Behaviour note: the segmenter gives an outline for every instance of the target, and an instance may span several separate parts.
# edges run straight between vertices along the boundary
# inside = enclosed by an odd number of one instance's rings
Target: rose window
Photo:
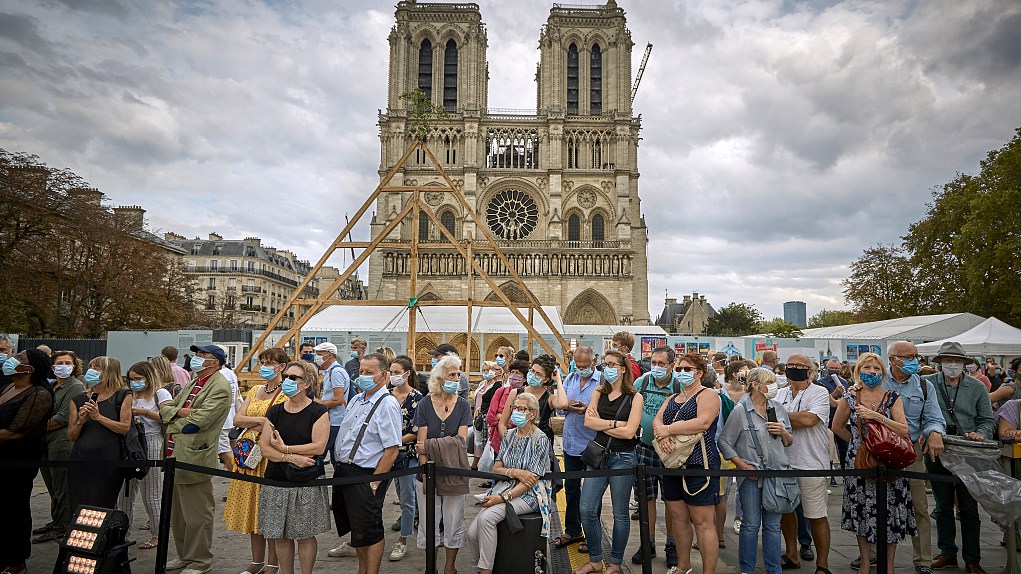
[[[527,238],[538,225],[538,208],[533,199],[527,194],[517,189],[508,189],[498,193],[489,203],[486,212],[487,223],[491,230],[500,238],[506,240],[517,240]]]

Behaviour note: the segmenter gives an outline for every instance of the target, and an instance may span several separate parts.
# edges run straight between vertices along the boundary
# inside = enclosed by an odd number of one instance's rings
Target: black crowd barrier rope
[[[146,461],[143,466],[164,469],[155,574],[166,574],[174,484],[177,471],[187,471],[274,487],[290,488],[314,486],[341,486],[387,480],[420,473],[425,477],[426,514],[425,518],[426,540],[434,540],[436,527],[435,504],[435,479],[439,474],[506,481],[506,475],[467,469],[442,467],[430,462],[425,465],[371,475],[325,478],[300,483],[270,479],[177,461],[173,456],[164,460]],[[717,477],[856,477],[877,480],[877,540],[886,540],[889,510],[887,504],[888,478],[906,478],[942,482],[961,482],[957,476],[890,469],[882,465],[873,469],[787,470],[752,471],[693,468],[657,468],[638,465],[631,468],[600,470],[546,472],[542,479],[582,479],[590,477],[635,476],[639,500],[647,499],[645,476],[649,475]],[[134,461],[0,460],[0,468],[69,468],[100,465],[116,468],[133,468],[141,464]],[[643,557],[642,574],[652,574],[647,505],[639,504],[639,528]],[[875,544],[877,574],[887,574],[887,544]],[[426,574],[436,574],[436,549],[432,544],[426,544]]]

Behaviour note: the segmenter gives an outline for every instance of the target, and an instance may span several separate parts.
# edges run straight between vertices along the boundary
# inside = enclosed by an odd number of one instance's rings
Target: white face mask
[[[314,357],[314,361],[317,366],[321,366],[324,364],[325,360],[326,359],[322,356],[317,354]]]
[[[964,371],[964,365],[961,363],[942,363],[941,368],[944,375],[948,378],[954,379],[961,376]]]
[[[405,383],[403,375],[390,375],[390,381],[391,385],[395,386],[399,386]]]
[[[764,394],[767,399],[771,400],[775,398],[778,392],[778,386],[776,383],[772,383],[767,385],[767,389]]]
[[[59,364],[53,366],[53,370],[58,379],[65,379],[71,376],[74,369],[74,365]]]
[[[782,388],[788,386],[787,376],[783,375],[777,375],[777,380],[776,384],[778,388]]]

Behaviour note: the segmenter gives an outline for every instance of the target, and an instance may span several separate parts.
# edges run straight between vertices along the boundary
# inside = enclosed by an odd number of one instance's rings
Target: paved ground
[[[225,530],[222,520],[222,499],[226,494],[227,480],[214,477],[217,512],[214,539],[214,550],[217,557],[213,572],[217,574],[238,574],[247,567],[250,557],[248,538]],[[853,572],[848,565],[858,552],[855,540],[850,533],[840,530],[838,520],[832,520],[833,538],[830,558],[831,570],[835,573]],[[986,519],[982,525],[982,563],[990,574],[998,573],[1006,563],[1006,552],[999,544],[1002,534]],[[382,573],[421,573],[424,569],[424,551],[414,547],[414,537],[406,558],[399,562],[387,562],[390,548],[399,534],[388,530]],[[340,542],[333,532],[319,535],[317,571],[356,570],[356,558],[328,558],[326,552]],[[57,554],[57,543],[51,542],[33,546],[33,554],[28,563],[29,570],[37,573],[52,570]],[[718,571],[722,574],[737,573],[737,536],[731,527],[732,513],[725,529],[727,548],[722,550]],[[36,526],[44,524],[48,519],[49,498],[40,477],[33,492],[32,505]],[[131,556],[137,559],[131,564],[134,572],[154,572],[155,550],[139,550],[131,549]],[[149,532],[136,529],[147,520],[141,502],[136,500],[133,537],[138,542],[148,540]],[[641,572],[641,566],[630,566],[629,558],[639,547],[638,521],[634,521],[625,558],[626,566],[633,572]],[[912,573],[910,542],[899,545],[897,556],[898,572]],[[391,488],[384,510],[384,521],[387,527],[399,518],[399,506],[389,503],[397,498]],[[464,574],[474,573],[466,548],[459,554],[456,565],[458,571]],[[841,488],[834,488],[830,496],[829,510],[831,517],[839,517]],[[659,538],[658,558],[653,561],[653,572],[660,574],[666,571],[662,548],[662,534]],[[465,519],[471,521],[478,510],[476,506],[468,504]],[[694,573],[701,572],[697,551],[692,552]],[[662,510],[657,515],[658,532],[665,532]],[[808,564],[797,572],[813,573]],[[473,493],[482,491],[474,486],[478,481],[473,480]],[[171,541],[170,558],[176,556]],[[942,572],[960,572],[951,568]],[[439,564],[442,569],[442,550]],[[609,508],[608,498],[604,508]],[[757,572],[762,572],[761,562]]]

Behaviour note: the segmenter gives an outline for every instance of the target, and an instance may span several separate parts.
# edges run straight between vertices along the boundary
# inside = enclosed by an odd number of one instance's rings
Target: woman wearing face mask
[[[128,371],[129,388],[132,394],[132,414],[135,421],[140,421],[143,427],[148,460],[161,460],[163,456],[163,440],[162,423],[159,413],[159,407],[172,400],[170,392],[156,386],[157,374],[151,363],[145,361],[134,364]],[[141,486],[143,503],[149,518],[149,525],[159,524],[162,481],[162,474],[158,468],[151,468],[143,479],[132,479],[128,481],[128,495],[118,497],[117,508],[127,513],[129,521],[133,514],[133,505],[136,494]],[[153,536],[149,541],[138,545],[139,549],[151,549],[156,547],[159,538]]]
[[[430,460],[437,460],[438,465],[468,469],[466,448],[467,430],[471,422],[471,406],[467,399],[458,396],[461,373],[461,359],[455,355],[441,356],[429,376],[429,395],[420,402],[413,421],[418,428],[416,449],[420,465],[424,465]],[[435,512],[445,526],[441,537],[437,531],[435,541],[427,541],[424,527],[419,529],[417,542],[420,549],[424,549],[427,543],[446,547],[445,574],[454,574],[456,557],[465,540],[464,510],[465,496],[468,491],[468,481],[466,477],[461,480],[437,481]],[[416,487],[420,518],[425,516],[424,476],[419,473]],[[445,449],[450,445],[452,437],[458,437],[461,441],[448,453]],[[437,457],[437,451],[454,456]]]
[[[504,427],[501,418],[509,396],[511,392],[521,388],[524,384],[530,368],[528,362],[515,360],[508,365],[507,370],[506,384],[495,392],[490,404],[486,418],[489,431],[489,438],[494,454],[498,454],[502,442],[502,438],[508,429]]]
[[[864,421],[874,421],[905,437],[909,436],[902,400],[897,392],[884,390],[881,384],[886,375],[885,365],[876,353],[867,353],[860,355],[852,373],[853,390],[846,393],[838,405],[833,424],[833,432],[849,442],[845,463],[851,469],[864,438],[859,432],[859,422],[866,433],[868,428]],[[877,542],[876,515],[876,483],[874,479],[859,477],[844,477],[842,528],[856,534],[861,557],[874,555],[870,547]],[[907,479],[898,477],[889,482],[887,488],[888,514],[887,540],[881,542],[888,544],[887,571],[893,573],[896,544],[904,538],[917,535],[916,523]],[[868,574],[870,568],[868,560],[862,560],[859,573]]]
[[[392,465],[392,471],[418,467],[419,463],[416,445],[418,428],[413,424],[418,405],[424,397],[417,389],[417,377],[410,357],[402,355],[396,357],[390,364],[390,391],[401,406],[402,414],[402,441],[397,458]],[[416,511],[415,475],[407,475],[398,478],[395,483],[401,508],[401,516],[395,525],[400,531],[400,537],[394,545],[389,558],[392,562],[405,558],[407,547],[407,538],[414,532]]]
[[[42,351],[31,349],[5,359],[2,364],[2,372],[11,381],[0,388],[0,460],[42,460],[46,454],[44,436],[47,420],[52,412],[54,397],[47,382],[51,367],[50,358]],[[0,489],[5,495],[5,515],[0,524],[0,570],[13,574],[23,574],[26,570],[25,563],[31,553],[31,539],[32,521],[30,499],[37,468],[6,468],[0,475]]]
[[[977,359],[972,358],[965,366],[965,371],[972,377],[983,383],[987,391],[992,391],[992,384],[989,378],[984,373],[982,368],[981,368]]]
[[[77,358],[72,351],[59,351],[52,354],[53,370],[56,380],[52,387],[54,395],[53,417],[46,423],[46,459],[56,461],[68,460],[72,445],[67,438],[68,409],[72,398],[84,392],[84,386],[77,378],[80,374]],[[68,468],[42,468],[41,472],[51,500],[51,522],[32,532],[37,535],[33,540],[33,544],[61,538],[69,524],[72,510],[69,506],[68,495]]]
[[[503,346],[498,348],[495,356],[494,361],[501,369],[506,369],[507,365],[514,360],[515,352],[515,348],[508,346]]]
[[[513,404],[520,393],[528,393],[535,397],[540,405],[539,416],[534,422],[539,429],[545,433],[551,444],[553,443],[553,430],[550,423],[553,411],[549,404],[551,385],[555,384],[552,379],[557,370],[557,362],[552,356],[544,354],[536,357],[526,375],[526,384],[520,389],[513,389],[509,392],[500,421],[501,428],[513,429],[513,424],[510,419]]]
[[[687,468],[720,468],[720,456],[715,440],[721,403],[717,394],[697,384],[707,371],[707,363],[701,355],[691,353],[677,358],[674,375],[684,389],[663,403],[653,422],[653,433],[661,448],[668,453],[673,449],[675,435],[701,435],[701,441],[695,447],[684,465]],[[678,571],[684,573],[690,570],[690,558],[693,530],[700,541],[711,541],[718,537],[715,522],[716,506],[719,502],[719,477],[663,476],[663,497],[678,551]],[[719,554],[719,544],[703,543],[697,546],[702,558],[703,573],[714,574]]]
[[[739,470],[757,470],[767,466],[771,469],[787,469],[789,465],[785,448],[793,442],[789,418],[783,406],[773,399],[777,393],[776,375],[767,369],[757,368],[746,373],[747,399],[738,403],[725,424],[718,443],[722,456],[733,463]],[[780,524],[781,514],[768,512],[762,508],[761,483],[758,479],[738,477],[738,486],[743,508],[739,544],[739,562],[740,572],[749,574],[755,571],[760,527],[765,569],[767,574],[779,574],[781,570],[781,535]]]
[[[329,438],[330,427],[327,407],[309,398],[306,391],[316,383],[319,369],[305,361],[295,361],[285,364],[279,390],[288,400],[269,406],[262,424],[262,433],[259,440],[263,457],[270,459],[265,472],[266,479],[288,480],[286,468],[289,463],[301,468],[311,467],[324,452]],[[259,494],[258,530],[264,537],[271,540],[275,548],[280,572],[284,574],[294,574],[295,540],[302,574],[312,574],[317,550],[316,535],[330,530],[329,501],[326,486],[303,486],[288,488],[264,486]]]
[[[120,362],[114,357],[100,356],[92,360],[83,378],[87,391],[73,398],[69,410],[68,439],[74,442],[69,460],[98,461],[119,461],[121,457],[121,438],[127,433],[132,422],[132,401],[122,379]],[[91,464],[73,468],[74,479],[69,483],[69,500],[72,511],[82,504],[114,509],[122,484],[121,469],[113,466]]]
[[[496,482],[479,504],[482,508],[468,530],[469,544],[472,563],[476,564],[481,574],[491,574],[498,542],[497,533],[498,524],[506,517],[508,503],[517,515],[538,512],[543,513],[544,523],[548,524],[550,509],[550,481],[539,480],[549,469],[551,445],[545,434],[534,425],[539,413],[539,403],[532,394],[524,393],[515,399],[512,417],[515,427],[503,437],[500,457],[494,462],[493,473],[504,475],[509,479]]]
[[[636,435],[640,427],[644,398],[634,387],[629,359],[618,350],[606,350],[603,359],[603,368],[600,386],[593,391],[584,422],[585,427],[596,431],[595,442],[607,450],[601,465],[597,470],[622,469],[632,468],[638,463],[635,449],[637,442]],[[581,520],[588,548],[589,561],[577,570],[574,574],[587,574],[602,571],[604,556],[608,565],[607,573],[619,573],[630,531],[629,503],[633,484],[633,475],[627,474],[622,476],[590,477],[583,480],[580,505]],[[602,545],[603,532],[600,517],[603,495],[610,488],[613,522],[610,553],[606,557]]]
[[[486,419],[489,406],[496,391],[502,384],[502,377],[503,369],[493,361],[485,361],[481,366],[483,379],[475,390],[474,398],[473,425],[475,431],[474,452],[471,468],[476,471],[489,435]]]
[[[717,428],[717,440],[734,407],[746,396],[747,392],[745,378],[750,369],[746,363],[735,362],[728,364],[724,370],[724,383],[717,391],[721,398],[721,408]],[[720,502],[716,506],[716,526],[720,548],[726,548],[725,540],[723,534],[727,512],[727,504],[732,487],[736,483],[729,477],[721,477],[720,494]],[[735,509],[734,528],[739,534],[743,513],[739,490],[735,495]],[[721,469],[725,470],[734,469],[733,465],[725,456],[721,461]]]
[[[250,536],[252,560],[248,567],[242,574],[276,574],[279,568],[275,546],[267,541],[259,529],[258,520],[260,491],[261,485],[248,481],[230,480],[223,520],[228,530],[237,531]],[[259,354],[259,375],[266,382],[251,389],[234,417],[233,425],[244,429],[241,437],[259,443],[262,429],[267,420],[265,415],[271,406],[287,401],[287,396],[281,392],[283,370],[290,360],[285,351],[279,348],[270,348]],[[269,460],[263,452],[263,457],[254,470],[236,463],[236,473],[264,478]]]

